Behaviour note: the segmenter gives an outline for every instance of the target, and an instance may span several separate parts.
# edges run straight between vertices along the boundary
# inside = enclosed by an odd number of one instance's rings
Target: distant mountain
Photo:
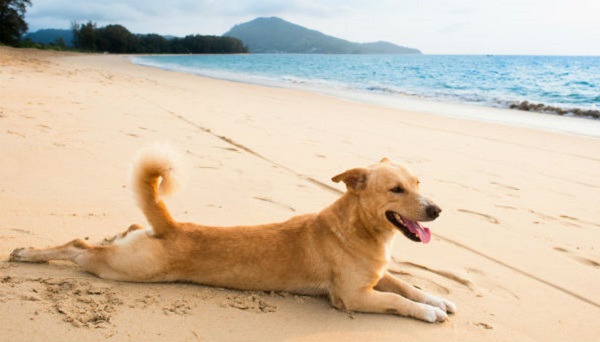
[[[56,43],[58,39],[62,38],[67,46],[73,46],[73,31],[69,29],[40,29],[38,31],[26,34],[23,39],[28,39],[34,42],[39,43],[47,44]]]
[[[251,53],[314,53],[339,54],[421,54],[419,50],[396,45],[388,42],[362,43],[356,43],[326,35],[320,32],[303,27],[275,17],[269,18],[258,18],[246,23],[238,24],[223,35],[242,40]]]

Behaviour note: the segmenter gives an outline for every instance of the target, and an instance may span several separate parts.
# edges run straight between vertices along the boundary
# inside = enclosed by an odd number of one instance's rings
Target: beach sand
[[[574,341],[597,340],[600,321],[600,139],[387,108],[308,92],[228,82],[133,65],[123,56],[56,53],[0,47],[0,322],[3,341],[141,341],[272,341],[513,340]],[[278,293],[242,292],[189,284],[144,284],[107,281],[85,273],[71,263],[27,264],[6,262],[11,251],[18,247],[58,245],[77,237],[99,242],[127,228],[132,223],[147,224],[135,204],[129,184],[128,167],[136,151],[156,141],[169,141],[188,156],[187,188],[166,201],[176,220],[223,226],[281,221],[298,214],[318,211],[335,200],[344,189],[329,178],[347,169],[371,164],[386,156],[409,167],[420,177],[422,191],[444,208],[440,218],[429,224],[434,237],[427,246],[397,237],[390,269],[403,280],[457,303],[459,311],[443,324],[430,324],[398,316],[341,312],[332,308],[326,299]]]

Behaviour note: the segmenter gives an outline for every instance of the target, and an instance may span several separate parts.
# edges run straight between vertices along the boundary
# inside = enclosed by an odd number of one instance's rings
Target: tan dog
[[[440,322],[447,319],[447,313],[454,313],[457,307],[449,301],[428,294],[394,277],[387,271],[392,241],[399,231],[412,240],[427,243],[430,239],[430,230],[421,226],[417,221],[430,221],[438,217],[441,209],[418,193],[418,179],[406,169],[385,159],[370,167],[353,169],[333,177],[334,182],[344,181],[348,191],[331,205],[319,213],[296,216],[285,222],[248,227],[213,227],[177,222],[172,218],[160,196],[174,189],[173,155],[168,150],[152,149],[142,154],[134,165],[134,189],[139,205],[152,227],[148,230],[134,224],[125,232],[115,237],[110,245],[93,246],[81,240],[75,240],[61,246],[43,249],[16,249],[12,253],[9,261],[42,262],[53,260],[70,260],[87,271],[105,279],[140,282],[166,282],[181,281],[244,290],[285,291],[304,294],[327,294],[334,307],[343,310],[397,314],[416,318],[429,322]]]

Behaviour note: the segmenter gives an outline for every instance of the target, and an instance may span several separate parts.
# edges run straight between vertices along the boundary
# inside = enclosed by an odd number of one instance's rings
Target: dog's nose
[[[426,208],[426,212],[428,216],[432,219],[434,219],[438,217],[442,210],[441,208],[436,205],[430,205]]]

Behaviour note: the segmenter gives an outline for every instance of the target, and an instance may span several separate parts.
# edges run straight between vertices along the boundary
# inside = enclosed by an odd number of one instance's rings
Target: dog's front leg
[[[445,312],[452,314],[457,311],[456,305],[450,301],[440,297],[434,296],[416,288],[415,287],[400,280],[388,272],[386,272],[375,288],[380,291],[396,293],[414,301],[431,305],[439,308]]]
[[[394,293],[386,292],[382,292],[372,289],[362,289],[357,291],[344,291],[344,295],[331,295],[332,304],[338,308],[343,310],[376,313],[385,313],[417,318],[424,321],[432,323],[445,321],[448,317],[446,313],[437,307],[412,301]]]

